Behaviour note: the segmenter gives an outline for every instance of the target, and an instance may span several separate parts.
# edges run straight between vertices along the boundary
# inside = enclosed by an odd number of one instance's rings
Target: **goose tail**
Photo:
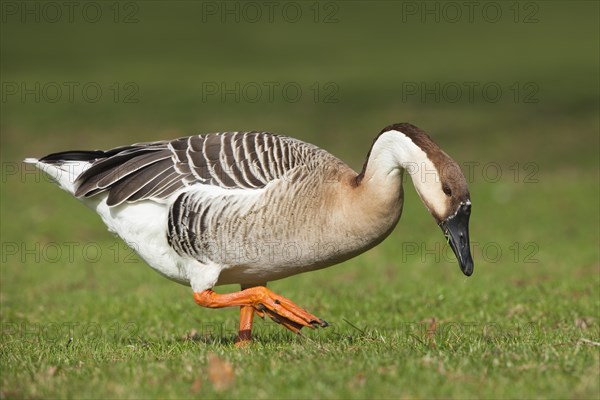
[[[55,153],[45,156],[40,159],[34,158],[27,158],[22,161],[25,163],[32,164],[45,173],[63,189],[71,194],[75,193],[77,186],[76,182],[78,177],[98,159],[106,157],[104,152],[100,151],[66,151],[68,152]]]

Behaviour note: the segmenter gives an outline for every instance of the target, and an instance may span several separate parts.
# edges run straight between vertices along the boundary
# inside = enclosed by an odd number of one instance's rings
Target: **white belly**
[[[110,231],[118,235],[147,263],[158,272],[168,278],[186,285],[190,285],[190,277],[188,272],[190,260],[185,260],[170,247],[167,241],[166,230],[169,206],[151,201],[143,201],[136,203],[131,203],[109,208],[106,204],[106,195],[100,199],[84,202],[98,213]]]
[[[191,286],[196,292],[218,285],[264,283],[332,265],[351,256],[340,252],[337,243],[331,243],[272,240],[258,241],[235,240],[219,246],[212,247],[212,254],[199,260],[178,254],[168,243],[167,230],[170,201],[165,204],[152,201],[144,201],[112,207],[106,205],[106,194],[82,200],[88,206],[98,212],[109,231],[118,235],[151,267],[164,276],[179,283]]]

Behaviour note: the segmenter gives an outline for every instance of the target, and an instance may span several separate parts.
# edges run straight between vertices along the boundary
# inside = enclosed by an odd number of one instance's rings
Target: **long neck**
[[[439,181],[439,176],[437,170],[425,152],[404,134],[396,131],[388,131],[380,135],[373,144],[367,160],[363,169],[357,178],[358,185],[377,186],[386,191],[391,190],[384,185],[391,184],[393,188],[395,182],[402,171],[406,171],[411,177],[416,190],[421,194],[430,190],[434,183]]]
[[[373,217],[388,214],[399,218],[403,202],[402,180],[403,172],[407,172],[411,177],[416,190],[427,208],[431,207],[424,199],[434,196],[436,188],[439,183],[439,176],[437,170],[424,151],[405,135],[396,131],[388,131],[380,135],[374,143],[362,171],[355,179],[357,199],[359,206],[370,211]]]

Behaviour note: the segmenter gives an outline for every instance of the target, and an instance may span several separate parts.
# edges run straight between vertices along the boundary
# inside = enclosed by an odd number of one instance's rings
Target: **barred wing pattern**
[[[89,197],[108,191],[107,205],[111,206],[148,199],[164,199],[183,187],[198,184],[214,185],[224,188],[256,189],[264,187],[269,183],[310,159],[309,154],[318,151],[317,147],[292,138],[267,133],[253,132],[226,132],[206,135],[200,135],[165,141],[137,144],[107,151],[77,178],[77,189],[75,193],[76,197]]]

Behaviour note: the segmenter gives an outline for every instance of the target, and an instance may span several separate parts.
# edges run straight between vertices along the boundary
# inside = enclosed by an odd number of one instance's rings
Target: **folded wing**
[[[306,153],[318,150],[316,147],[291,138],[261,132],[227,132],[215,134],[191,136],[170,141],[143,143],[122,147],[104,152],[87,152],[93,155],[95,160],[88,169],[77,178],[77,189],[75,193],[76,197],[89,197],[108,191],[107,205],[111,206],[148,199],[165,199],[178,190],[187,186],[201,184],[218,186],[222,188],[258,189],[279,178],[302,163]],[[62,157],[60,153],[52,155],[56,160]],[[61,153],[66,158],[70,153]]]

